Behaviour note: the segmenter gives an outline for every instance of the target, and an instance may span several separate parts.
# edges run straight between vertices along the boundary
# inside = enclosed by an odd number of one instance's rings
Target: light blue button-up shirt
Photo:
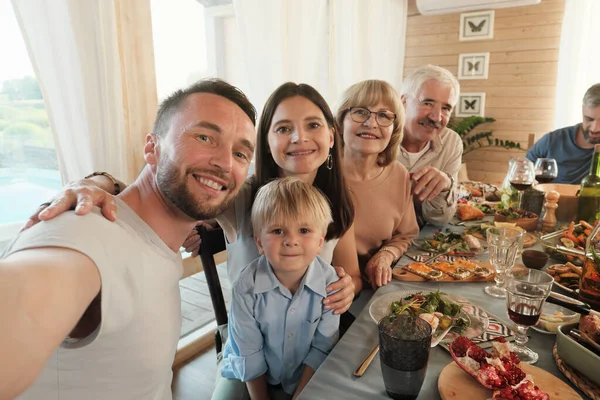
[[[233,294],[229,312],[228,339],[224,349],[224,365],[221,376],[246,382],[254,379],[266,373],[268,383],[272,385],[281,384],[286,393],[293,394],[301,376],[304,365],[308,365],[316,371],[338,339],[339,316],[324,308],[322,301],[327,296],[326,287],[339,279],[334,268],[317,256],[308,268],[297,291],[294,295],[279,282],[264,255],[248,265],[233,286]]]

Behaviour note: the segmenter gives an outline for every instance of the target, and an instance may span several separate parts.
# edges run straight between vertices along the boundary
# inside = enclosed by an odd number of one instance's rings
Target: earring
[[[326,167],[328,170],[332,170],[333,166],[333,161],[332,157],[331,152],[330,152],[327,158],[325,163]]]

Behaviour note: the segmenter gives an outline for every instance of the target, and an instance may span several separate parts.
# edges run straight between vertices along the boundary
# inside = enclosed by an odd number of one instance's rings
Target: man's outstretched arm
[[[91,302],[99,292],[101,287],[101,278],[94,262],[88,257],[79,252],[65,248],[48,247],[19,251],[0,261],[0,319],[2,326],[0,335],[0,400],[13,399],[33,383],[54,351],[73,329]]]

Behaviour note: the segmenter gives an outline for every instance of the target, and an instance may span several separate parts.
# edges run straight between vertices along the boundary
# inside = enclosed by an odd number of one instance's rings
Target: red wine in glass
[[[550,183],[554,181],[556,177],[552,176],[540,175],[536,175],[536,179],[539,183],[543,184],[546,183]]]
[[[527,326],[532,326],[536,324],[540,317],[541,309],[537,307],[528,304],[520,303],[512,303],[508,309],[508,314],[510,319],[516,323],[520,325]]]
[[[517,190],[519,191],[523,191],[531,187],[532,186],[532,182],[522,182],[510,181],[511,185]]]

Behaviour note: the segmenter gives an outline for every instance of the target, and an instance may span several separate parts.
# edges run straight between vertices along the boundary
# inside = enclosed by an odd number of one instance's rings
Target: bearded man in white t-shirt
[[[181,314],[178,283],[183,271],[179,248],[198,220],[213,218],[227,208],[246,179],[255,144],[255,109],[241,91],[221,80],[205,80],[176,92],[161,104],[152,133],[147,135],[144,150],[146,165],[135,182],[116,198],[119,220],[112,222],[103,217],[98,210],[82,217],[69,212],[49,221],[39,223],[23,232],[8,246],[0,261],[0,399],[53,399],[70,400],[93,399],[128,399],[161,400],[171,399],[172,365],[180,332]]]
[[[409,171],[413,185],[413,197],[417,219],[421,228],[427,222],[437,226],[443,225],[450,221],[456,210],[455,184],[461,164],[463,145],[459,135],[447,127],[452,111],[458,100],[460,89],[458,81],[448,70],[437,66],[428,65],[418,68],[402,81],[401,96],[406,113],[406,120],[404,128],[404,134],[398,159]]]

